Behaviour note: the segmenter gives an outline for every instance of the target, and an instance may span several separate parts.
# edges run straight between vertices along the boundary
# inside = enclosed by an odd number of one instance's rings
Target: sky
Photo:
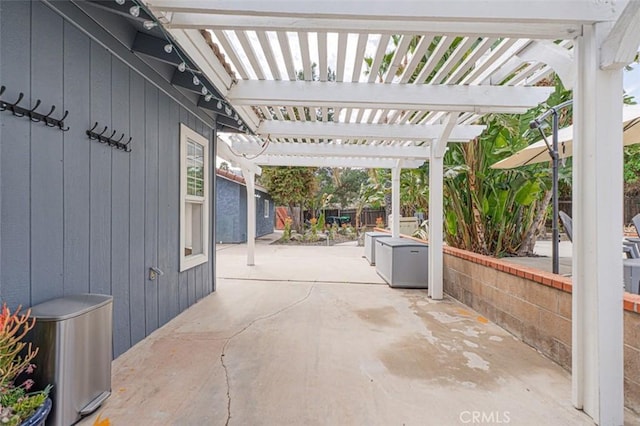
[[[626,94],[635,96],[637,102],[640,104],[640,64],[636,64],[633,66],[633,70],[624,72],[624,86]]]

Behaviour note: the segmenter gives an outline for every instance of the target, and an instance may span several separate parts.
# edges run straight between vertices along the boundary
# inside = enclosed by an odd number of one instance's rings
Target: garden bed
[[[283,237],[271,243],[275,245],[287,245],[310,246],[331,246],[348,242],[355,242],[357,238],[338,234],[327,241],[326,235],[320,234],[324,236],[319,240],[315,241],[304,239],[297,240],[293,235],[291,239],[286,239]]]

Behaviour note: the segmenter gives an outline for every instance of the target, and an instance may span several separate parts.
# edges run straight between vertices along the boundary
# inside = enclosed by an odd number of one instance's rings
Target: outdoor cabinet
[[[112,296],[93,294],[84,294],[68,296],[48,301],[31,308],[32,315],[36,320],[35,326],[30,334],[34,346],[40,348],[33,363],[37,366],[34,377],[37,386],[53,385],[51,395],[53,406],[47,421],[47,426],[68,426],[75,423],[82,417],[96,410],[111,393],[112,331]]]
[[[370,265],[375,265],[375,243],[378,238],[390,238],[392,234],[380,232],[366,232],[364,241],[365,257],[368,261]]]
[[[375,247],[376,272],[388,283],[390,287],[411,288],[427,288],[428,276],[428,245],[424,243],[402,238],[380,238],[376,240]]]
[[[636,294],[640,294],[640,259],[623,259],[623,269],[624,275],[623,275],[625,290],[630,293]]]

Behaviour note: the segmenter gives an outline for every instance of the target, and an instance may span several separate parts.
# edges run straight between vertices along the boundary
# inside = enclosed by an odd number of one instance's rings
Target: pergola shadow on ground
[[[362,256],[362,248],[351,245],[328,247],[271,246],[260,240],[255,248],[261,261],[255,268],[244,266],[246,245],[218,246],[218,289],[113,362],[113,395],[96,414],[79,424],[90,425],[98,414],[116,424],[180,425],[315,424],[465,424],[475,417],[521,425],[560,424],[593,424],[589,417],[573,408],[569,397],[571,382],[569,373],[467,307],[446,296],[441,302],[428,299],[425,291],[388,288]],[[627,425],[640,420],[627,411]]]

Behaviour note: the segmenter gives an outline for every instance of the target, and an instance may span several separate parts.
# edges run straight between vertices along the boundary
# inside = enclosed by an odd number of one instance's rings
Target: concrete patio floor
[[[427,299],[425,290],[389,289],[362,257],[363,248],[352,245],[328,247],[268,246],[269,238],[256,244],[256,267],[246,267],[245,245],[217,246],[217,291],[203,299],[113,362],[113,393],[100,410],[79,425],[91,425],[98,414],[117,425],[456,425],[484,419],[484,424],[549,425],[593,424],[588,417],[570,405],[571,382],[569,373],[467,307],[449,298],[438,302]],[[637,424],[638,418],[627,412],[627,424]]]

